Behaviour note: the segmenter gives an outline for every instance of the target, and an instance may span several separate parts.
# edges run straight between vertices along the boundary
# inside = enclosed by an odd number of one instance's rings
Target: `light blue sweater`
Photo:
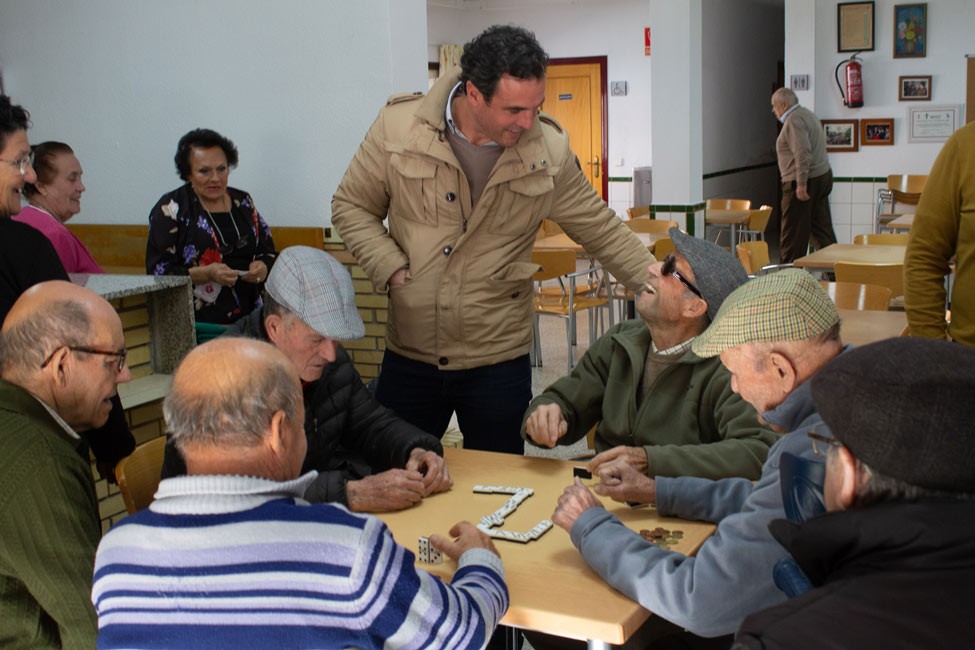
[[[397,544],[386,526],[375,517],[357,515],[336,504],[309,505],[298,497],[317,474],[313,472],[285,483],[243,476],[183,476],[162,481],[151,508],[121,520],[103,539],[96,556],[92,599],[99,617],[99,648],[482,648],[509,604],[500,558],[483,548],[465,552],[450,585],[414,567],[414,554]]]
[[[656,478],[657,510],[663,515],[718,523],[717,530],[693,558],[661,548],[646,541],[601,507],[584,511],[571,530],[571,538],[590,566],[607,582],[655,614],[706,638],[733,633],[748,614],[784,601],[786,596],[773,585],[772,566],[787,554],[766,528],[771,520],[785,517],[779,474],[779,461],[785,451],[807,459],[815,458],[807,433],[813,426],[829,435],[812,404],[808,381],[793,391],[779,407],[763,415],[767,421],[789,432],[772,446],[757,483],[741,478],[711,480],[692,477]]]

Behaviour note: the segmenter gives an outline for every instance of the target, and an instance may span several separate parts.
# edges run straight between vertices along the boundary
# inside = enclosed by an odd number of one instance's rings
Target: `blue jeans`
[[[531,397],[531,369],[528,355],[496,364],[464,370],[440,370],[437,366],[413,360],[386,350],[375,396],[383,405],[393,410],[401,417],[434,436],[441,437],[448,426],[452,414],[456,412],[465,448],[523,455],[524,443],[520,435],[521,422]]]

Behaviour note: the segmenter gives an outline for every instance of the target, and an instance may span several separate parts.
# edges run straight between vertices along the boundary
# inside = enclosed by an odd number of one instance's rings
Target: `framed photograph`
[[[860,138],[862,146],[894,145],[894,122],[893,118],[867,118],[860,121],[861,132]]]
[[[859,145],[858,139],[859,131],[859,120],[855,119],[835,119],[833,120],[821,120],[824,130],[828,152],[854,152],[858,151]]]
[[[929,74],[928,76],[899,76],[899,94],[898,99],[901,101],[931,101],[931,88],[932,78]]]
[[[894,6],[894,29],[893,58],[920,58],[926,56],[927,36],[926,9],[927,3],[899,5]]]
[[[837,4],[837,20],[838,52],[849,52],[870,51],[874,50],[874,1],[868,2],[851,2]]]
[[[952,134],[960,123],[961,115],[961,107],[957,105],[948,105],[944,106],[908,107],[908,142],[945,142]]]

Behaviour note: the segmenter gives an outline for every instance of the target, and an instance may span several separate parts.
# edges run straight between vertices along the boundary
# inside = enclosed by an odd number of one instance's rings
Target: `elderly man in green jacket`
[[[634,301],[640,318],[622,323],[597,340],[570,374],[555,382],[530,403],[523,422],[522,435],[536,445],[572,444],[582,438],[595,424],[596,455],[588,465],[594,473],[615,463],[625,463],[651,476],[698,476],[713,479],[736,476],[757,479],[770,446],[775,440],[775,433],[760,424],[753,408],[733,392],[731,376],[717,358],[701,359],[689,351],[693,339],[705,330],[728,294],[748,279],[739,262],[724,249],[671,228],[670,232],[676,251],[649,268],[650,279]]]

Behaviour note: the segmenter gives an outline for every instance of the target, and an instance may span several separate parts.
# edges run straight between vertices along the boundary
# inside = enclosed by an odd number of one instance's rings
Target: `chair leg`
[[[535,314],[533,321],[533,339],[531,351],[531,365],[534,367],[542,367],[542,360],[540,338],[539,314]]]
[[[573,314],[566,318],[567,353],[567,363],[568,371],[571,372],[574,364],[574,355],[573,344],[575,337]]]

